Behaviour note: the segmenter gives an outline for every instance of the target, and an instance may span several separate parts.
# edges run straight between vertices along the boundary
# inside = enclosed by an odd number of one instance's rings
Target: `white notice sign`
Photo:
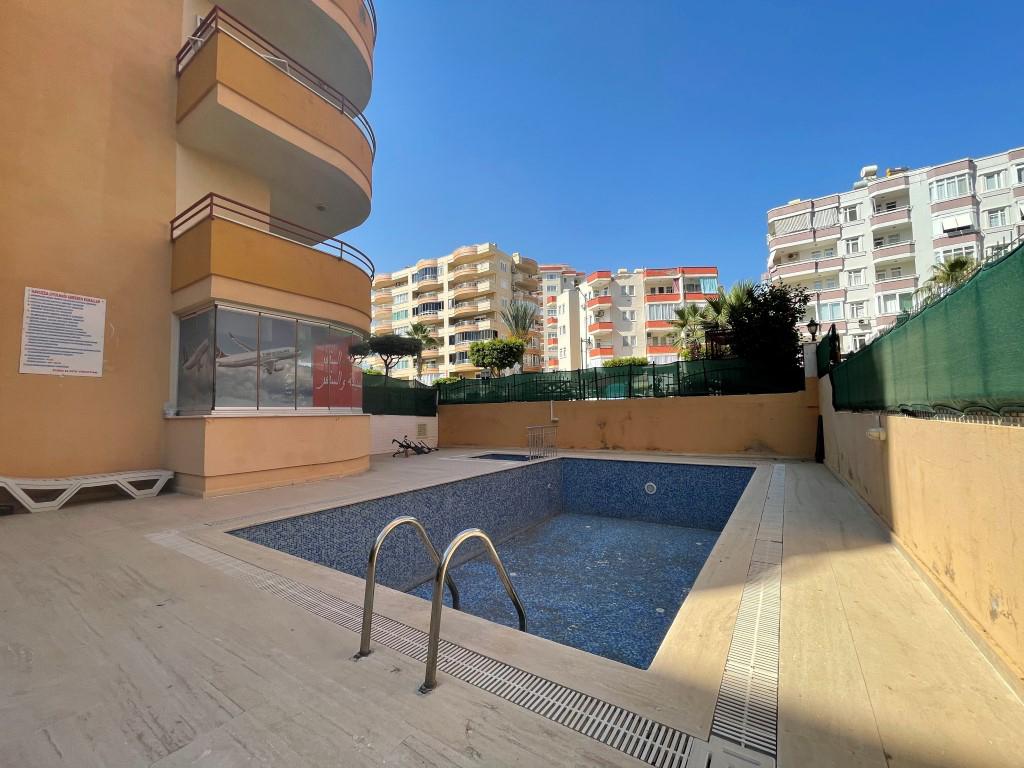
[[[102,377],[106,300],[62,292],[26,287],[25,292],[20,373]]]

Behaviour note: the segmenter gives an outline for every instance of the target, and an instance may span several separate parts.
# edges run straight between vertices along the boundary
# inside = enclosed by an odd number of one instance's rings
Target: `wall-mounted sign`
[[[106,300],[63,292],[26,287],[25,291],[20,368],[20,373],[102,377]]]

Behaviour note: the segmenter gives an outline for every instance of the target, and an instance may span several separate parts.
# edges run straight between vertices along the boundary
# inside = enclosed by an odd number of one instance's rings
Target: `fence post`
[[[677,359],[675,366],[675,396],[681,396],[680,372],[680,368],[681,362]]]
[[[633,394],[633,378],[632,371],[633,365],[631,364],[627,366],[627,375],[628,379],[627,386],[627,398],[632,400]]]

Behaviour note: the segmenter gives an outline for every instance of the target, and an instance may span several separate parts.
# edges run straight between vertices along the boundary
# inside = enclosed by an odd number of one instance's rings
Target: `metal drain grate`
[[[781,594],[782,530],[784,513],[785,465],[775,465],[773,470],[744,588],[712,724],[711,734],[775,758],[777,750],[778,671]]]
[[[510,702],[658,768],[685,768],[691,748],[698,743],[702,755],[708,755],[706,746],[683,732],[623,708],[450,642],[441,640],[439,668],[446,674],[485,690]],[[176,530],[147,535],[152,542],[177,551],[224,573],[241,579],[259,590],[274,594],[342,627],[358,633],[361,627],[362,607],[318,589],[235,558],[188,539]],[[426,661],[427,633],[375,613],[372,638],[375,642],[420,661]],[[701,756],[700,768],[710,764]]]

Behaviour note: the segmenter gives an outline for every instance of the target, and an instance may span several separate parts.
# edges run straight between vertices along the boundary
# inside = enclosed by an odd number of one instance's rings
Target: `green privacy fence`
[[[406,381],[383,376],[371,375],[363,375],[363,412],[368,414],[389,415],[436,416],[437,410],[437,394],[434,388],[415,381]]]
[[[937,409],[965,410],[977,408],[1006,413],[1024,407],[1024,245],[1020,244],[999,260],[988,263],[962,286],[925,308],[832,369],[833,400],[836,410],[892,410],[927,411]]]
[[[468,379],[438,386],[440,404],[452,404],[663,397],[680,396],[752,394],[800,391],[804,385],[802,368],[783,372],[758,369],[741,359],[686,361],[656,365],[579,369],[574,371],[520,374],[488,379]]]

